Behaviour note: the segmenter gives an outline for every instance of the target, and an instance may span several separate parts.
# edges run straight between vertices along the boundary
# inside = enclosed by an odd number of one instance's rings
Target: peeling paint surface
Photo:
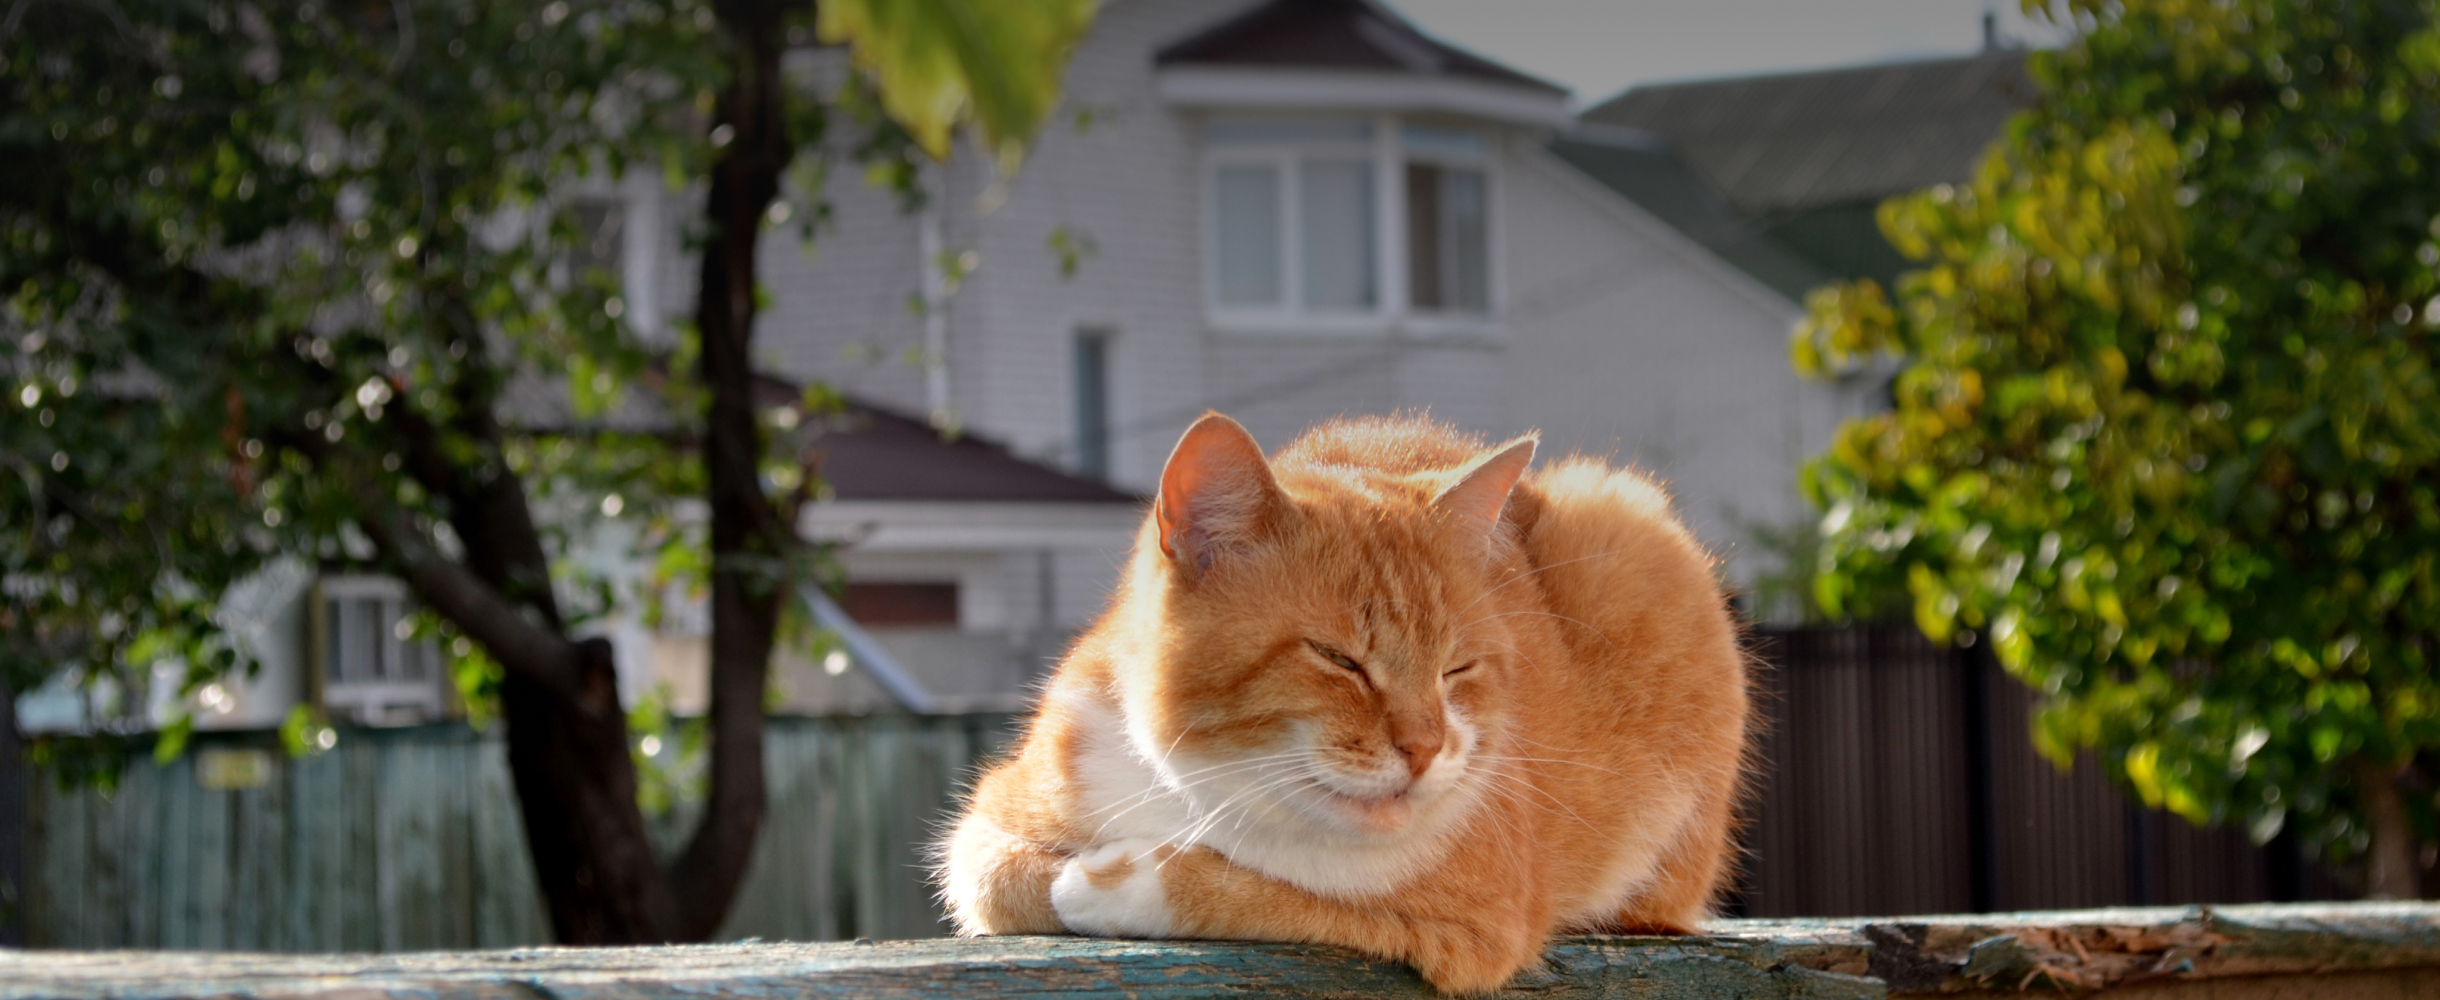
[[[1434,993],[1409,968],[1330,947],[1212,942],[1138,942],[1055,936],[881,942],[486,951],[314,956],[192,952],[0,952],[0,1000],[165,1000],[188,997],[241,997],[289,1000],[559,1000],[867,997],[1176,998],[1264,994],[1297,997],[1428,997]],[[1799,921],[1720,921],[1699,937],[1588,937],[1563,939],[1500,995],[1539,998],[1698,998],[1702,1000],[1858,1000],[1993,991],[2053,991],[2216,979],[2409,970],[2440,976],[2440,903],[2361,903],[2143,909]]]

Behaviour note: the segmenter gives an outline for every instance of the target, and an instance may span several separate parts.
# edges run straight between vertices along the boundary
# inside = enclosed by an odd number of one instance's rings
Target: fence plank
[[[59,791],[46,781],[29,798],[30,941],[42,947],[144,947],[335,951],[500,947],[547,942],[550,930],[536,889],[502,742],[450,726],[388,731],[348,730],[332,750],[275,764],[267,787],[238,791],[201,789],[191,756],[164,767],[131,758],[117,792]],[[940,933],[940,910],[925,882],[924,850],[974,770],[974,754],[1005,741],[1006,717],[772,719],[765,748],[772,789],[765,825],[722,937],[809,940],[865,935],[923,936]],[[698,812],[691,806],[653,822],[657,843],[674,850]],[[265,747],[261,734],[199,734],[196,747]]]
[[[469,888],[474,897],[470,905],[475,918],[475,942],[478,947],[493,948],[551,940],[548,922],[533,873],[504,750],[490,739],[469,744],[476,749],[472,760],[474,799],[469,808],[472,824],[471,862],[478,874]]]
[[[1756,916],[2031,909],[2337,898],[2341,887],[2315,867],[2254,846],[2232,829],[2198,830],[2172,815],[2139,811],[2089,752],[2064,774],[2034,751],[2028,729],[2035,696],[1978,650],[1934,645],[1909,626],[1767,630],[1760,634],[1764,771],[1748,842],[1753,850],[1740,912]]]

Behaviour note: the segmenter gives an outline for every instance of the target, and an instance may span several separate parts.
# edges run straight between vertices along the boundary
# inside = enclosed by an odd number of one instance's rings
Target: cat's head
[[[1190,427],[1169,461],[1128,581],[1133,652],[1117,675],[1133,741],[1215,823],[1328,833],[1360,841],[1392,840],[1442,826],[1474,798],[1484,739],[1509,723],[1511,684],[1522,665],[1504,587],[1524,580],[1516,539],[1501,515],[1536,449],[1531,437],[1487,450],[1419,421],[1339,426],[1325,448],[1290,449],[1275,467],[1240,425],[1214,413]]]

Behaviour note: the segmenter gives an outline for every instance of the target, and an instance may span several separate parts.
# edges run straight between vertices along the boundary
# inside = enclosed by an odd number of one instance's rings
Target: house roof
[[[971,435],[947,437],[926,422],[865,403],[851,401],[844,411],[812,418],[823,480],[833,498],[843,500],[1043,502],[1138,504],[1142,499],[1102,483],[1015,456],[1005,446]]]
[[[1792,301],[1800,300],[1805,291],[1829,280],[1833,276],[1792,253],[1760,227],[1738,213],[1694,172],[1663,137],[1639,130],[1599,126],[1581,126],[1555,137],[1549,147],[1557,157],[1623,196],[1706,249]]]
[[[1868,201],[1937,184],[1964,181],[1987,146],[2000,136],[2010,115],[2031,105],[2037,95],[2021,51],[2000,50],[1969,57],[1808,72],[1637,87],[1580,115],[1585,122],[1644,130],[1666,138],[1688,165],[1740,212],[1758,217]]]
[[[1427,76],[1454,77],[1529,88],[1557,95],[1566,89],[1431,39],[1394,13],[1369,0],[1276,0],[1158,51],[1157,65],[1206,65],[1387,71]]]

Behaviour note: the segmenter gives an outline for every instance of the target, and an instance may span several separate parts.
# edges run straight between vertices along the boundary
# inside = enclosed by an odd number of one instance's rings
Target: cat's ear
[[[1472,465],[1434,499],[1433,506],[1440,515],[1477,536],[1488,536],[1496,527],[1512,490],[1532,461],[1537,448],[1537,438],[1527,436],[1505,445]]]
[[[1205,414],[1187,430],[1165,465],[1155,507],[1161,551],[1183,568],[1198,573],[1208,569],[1219,555],[1254,544],[1285,501],[1258,444],[1238,422],[1215,412]]]

